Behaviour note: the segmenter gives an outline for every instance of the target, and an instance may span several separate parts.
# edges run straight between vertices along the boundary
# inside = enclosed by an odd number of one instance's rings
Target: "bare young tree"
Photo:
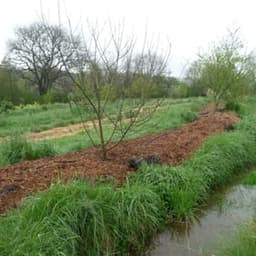
[[[144,91],[150,91],[153,84],[153,77],[165,73],[170,52],[169,48],[166,53],[161,52],[161,55],[151,44],[148,49],[145,41],[140,52],[135,41],[134,37],[125,37],[123,24],[115,28],[109,23],[109,31],[99,29],[99,27],[88,24],[88,30],[83,37],[82,47],[76,50],[75,61],[72,65],[72,69],[68,64],[60,47],[60,52],[63,57],[63,62],[70,77],[77,91],[76,98],[76,104],[83,108],[92,121],[92,127],[84,126],[85,130],[93,145],[100,147],[101,158],[104,160],[108,159],[107,153],[121,142],[132,128],[137,127],[143,124],[149,119],[160,104],[160,99],[152,100],[151,98],[150,105]],[[138,93],[135,99],[129,99],[131,89],[135,86],[138,91]]]
[[[64,66],[63,65],[63,58],[66,63],[69,63],[74,53],[74,47],[78,47],[79,41],[73,38],[72,43],[66,31],[59,26],[50,25],[43,21],[34,23],[27,27],[20,27],[16,29],[15,34],[16,38],[8,42],[9,53],[8,56],[12,64],[23,70],[24,78],[28,80],[33,84],[37,85],[38,89],[40,95],[46,94],[56,81],[63,75]],[[61,49],[61,56],[59,50]]]

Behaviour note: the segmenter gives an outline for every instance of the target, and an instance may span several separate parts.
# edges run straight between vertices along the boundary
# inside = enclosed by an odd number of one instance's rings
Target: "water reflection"
[[[147,254],[151,256],[189,256],[210,255],[214,255],[214,250],[223,238],[224,237],[232,236],[237,225],[251,220],[255,212],[254,207],[256,200],[256,187],[252,187],[240,185],[235,185],[224,191],[222,191],[214,196],[210,202],[207,208],[203,209],[194,221],[186,222],[176,222],[171,224],[169,228],[158,236],[154,243],[154,248]]]

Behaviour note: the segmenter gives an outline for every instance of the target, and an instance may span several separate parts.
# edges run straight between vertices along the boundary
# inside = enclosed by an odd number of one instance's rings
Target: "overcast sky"
[[[180,76],[184,75],[184,70],[195,58],[200,49],[206,49],[212,41],[219,40],[226,32],[228,28],[240,27],[242,39],[246,41],[250,49],[256,49],[256,0],[58,0],[41,0],[44,12],[51,22],[58,22],[58,1],[63,18],[68,16],[74,25],[81,23],[87,18],[92,21],[96,20],[101,21],[109,18],[114,21],[125,20],[125,26],[133,30],[137,37],[143,36],[146,26],[149,33],[160,39],[160,44],[165,44],[168,37],[172,45],[171,62],[171,70],[173,75]],[[6,52],[6,43],[8,39],[13,37],[13,31],[15,27],[28,24],[39,19],[40,15],[40,0],[1,0],[0,13],[0,61]]]

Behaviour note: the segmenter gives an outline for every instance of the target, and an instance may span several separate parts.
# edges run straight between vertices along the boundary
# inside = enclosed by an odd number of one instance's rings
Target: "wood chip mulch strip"
[[[234,113],[218,112],[214,114],[205,110],[201,115],[199,119],[190,124],[184,126],[170,131],[145,136],[130,140],[124,141],[109,153],[110,160],[106,161],[101,160],[97,149],[92,147],[80,152],[70,153],[60,156],[40,159],[32,161],[27,161],[10,166],[0,168],[0,190],[5,192],[0,193],[0,213],[4,213],[9,209],[17,206],[23,198],[34,192],[47,189],[51,183],[55,182],[60,179],[66,181],[75,177],[79,177],[93,179],[96,177],[115,177],[121,183],[133,169],[128,167],[128,160],[132,157],[139,157],[150,155],[158,155],[163,164],[176,165],[189,157],[191,153],[198,149],[205,139],[211,134],[224,131],[225,126],[237,122],[239,119]]]

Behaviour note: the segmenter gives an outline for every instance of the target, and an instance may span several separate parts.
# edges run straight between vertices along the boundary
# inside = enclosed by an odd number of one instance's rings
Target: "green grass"
[[[248,176],[243,180],[243,184],[245,185],[254,186],[256,185],[256,171],[252,171],[249,176]]]
[[[7,218],[0,219],[0,233],[1,235],[0,246],[1,255],[15,256],[32,255],[120,255],[125,255],[132,250],[139,253],[147,242],[150,235],[158,230],[164,215],[163,208],[160,198],[153,192],[145,187],[125,187],[117,190],[110,185],[99,185],[95,186],[84,182],[74,182],[68,185],[57,184],[52,186],[49,191],[41,193],[27,200],[24,207],[10,213]]]
[[[200,150],[193,155],[191,159],[178,167],[146,166],[133,178],[135,183],[143,186],[143,184],[151,185],[153,190],[162,198],[169,212],[169,215],[177,219],[185,219],[193,217],[194,212],[200,206],[201,202],[205,201],[212,192],[229,181],[232,175],[247,168],[247,167],[256,163],[256,142],[255,138],[241,130],[231,133],[218,135],[210,138],[203,145]]]
[[[137,127],[129,133],[126,139],[133,138],[153,133],[169,130],[185,124],[191,121],[191,115],[194,119],[198,110],[207,103],[207,98],[189,98],[191,99],[177,100],[171,100],[169,99],[163,102],[164,109],[159,109],[147,123],[143,126]],[[78,151],[92,146],[92,144],[85,132],[81,132],[81,133],[74,135],[45,141],[44,145],[48,145],[49,148],[54,148],[54,155],[60,155],[65,153]],[[9,161],[9,157],[6,148],[10,148],[10,141],[5,141],[0,144],[0,161],[0,166],[25,160],[36,159],[36,157],[31,158],[28,154],[24,154],[20,152],[21,157],[15,157],[13,160]],[[25,141],[23,138],[23,144],[27,145],[31,148],[41,148],[41,142],[37,142]],[[49,118],[49,125],[57,124],[60,113],[58,114],[50,110],[45,113],[46,117],[48,113],[57,114],[56,123],[50,123],[51,121]],[[106,136],[110,135],[112,131],[107,125],[104,131]],[[99,138],[93,130],[91,134],[97,143],[99,143]],[[63,106],[63,112],[68,105],[63,104],[55,104],[57,106]],[[15,151],[16,153],[19,147],[23,152],[22,146],[17,145]],[[37,158],[47,156],[46,154],[38,154]],[[41,109],[36,115],[37,118],[41,117]],[[20,128],[19,134],[22,134],[22,125],[19,127],[16,123],[16,126]],[[133,104],[131,102],[127,102],[127,109]],[[112,140],[117,140],[119,135],[117,133]],[[40,121],[37,120],[38,127],[40,127]],[[40,104],[35,106],[41,108]],[[72,120],[80,120],[79,118]],[[113,112],[113,109],[108,110]],[[11,145],[15,147],[14,143]],[[0,126],[0,132],[1,130],[1,124]],[[11,141],[15,142],[15,139]]]
[[[205,98],[190,98],[192,99],[180,100],[169,100],[164,102],[166,109],[159,109],[152,117],[149,121],[142,126],[137,127],[130,132],[127,136],[126,139],[136,138],[144,135],[156,133],[173,129],[183,125],[190,122],[192,120],[187,118],[187,113],[194,113],[191,115],[195,116],[197,111],[205,105],[209,100]],[[83,131],[82,133],[66,137],[58,138],[47,141],[51,144],[55,146],[54,147],[59,154],[80,150],[84,149],[92,145],[87,135]],[[104,130],[107,137],[111,133],[111,129],[106,126]],[[95,132],[92,132],[92,137],[97,138]],[[118,137],[118,134],[112,139],[117,141]]]
[[[3,143],[0,149],[0,166],[9,165],[22,161],[27,160],[32,160],[44,157],[57,155],[56,154],[56,152],[53,146],[44,141],[36,144],[33,144],[29,142],[23,138],[17,136],[7,140],[5,143]]]
[[[17,134],[22,135],[29,132],[38,132],[52,128],[56,127],[65,126],[76,123],[81,122],[81,113],[76,106],[72,104],[70,109],[70,104],[63,103],[59,103],[44,105],[40,105],[36,103],[29,105],[21,106],[7,112],[0,113],[0,137],[12,136]],[[176,100],[170,99],[164,100],[163,105],[182,104],[188,102],[192,100],[196,102],[201,101],[205,101],[205,99],[192,99]],[[124,103],[124,111],[128,111],[137,105],[136,100],[126,100]],[[107,106],[107,112],[113,114],[117,111],[118,107],[115,105],[119,103],[114,103]],[[82,114],[82,120],[84,121],[92,119],[92,115],[83,111]],[[147,104],[150,106],[150,102]]]
[[[243,119],[234,132],[216,135],[208,139],[198,151],[187,161],[178,167],[160,166],[143,166],[137,173],[133,174],[121,188],[117,188],[113,185],[97,183],[93,184],[79,181],[66,185],[58,184],[52,186],[49,190],[35,195],[26,200],[21,207],[8,213],[6,217],[0,219],[0,247],[1,255],[91,255],[130,255],[141,255],[152,236],[164,226],[165,221],[171,218],[184,220],[193,217],[194,212],[204,203],[212,192],[229,181],[234,174],[245,170],[256,163],[256,146],[255,125],[256,119]]]
[[[65,126],[72,123],[76,123],[81,121],[79,113],[75,108],[71,111],[69,105],[70,104],[58,103],[53,104],[45,105],[34,104],[32,105],[27,105],[23,107],[19,107],[6,113],[0,113],[0,137],[11,136],[18,134],[21,135],[28,132],[37,132],[59,126]]]

